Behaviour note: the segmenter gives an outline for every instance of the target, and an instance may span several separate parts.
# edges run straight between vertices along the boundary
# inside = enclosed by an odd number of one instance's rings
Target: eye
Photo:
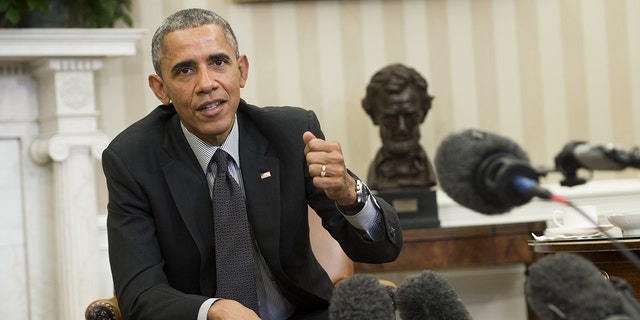
[[[173,74],[177,77],[182,77],[191,75],[195,72],[193,68],[189,67],[178,67],[180,68],[175,68]]]
[[[216,68],[225,67],[225,66],[230,64],[231,60],[229,56],[225,54],[221,53],[222,54],[216,54],[209,56],[208,60],[210,66]]]
[[[224,67],[228,65],[229,61],[227,59],[223,58],[216,58],[218,59],[214,59],[210,60],[210,66],[214,68],[219,69]]]
[[[192,73],[194,71],[190,68],[182,68],[178,70],[178,74],[180,75],[184,75]]]

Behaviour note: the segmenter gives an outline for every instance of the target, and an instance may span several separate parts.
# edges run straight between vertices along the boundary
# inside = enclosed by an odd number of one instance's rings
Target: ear
[[[241,55],[238,59],[238,66],[240,73],[240,87],[243,88],[245,87],[248,76],[249,63],[246,55]]]
[[[155,74],[150,74],[148,80],[149,86],[156,96],[161,102],[162,104],[166,105],[170,104],[171,100],[167,92],[166,92],[163,80],[159,75]]]

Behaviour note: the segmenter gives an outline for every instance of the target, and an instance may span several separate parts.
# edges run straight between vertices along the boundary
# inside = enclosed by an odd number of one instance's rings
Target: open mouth
[[[205,111],[209,110],[214,109],[220,105],[224,103],[224,101],[217,101],[212,103],[203,105],[198,108],[197,111]]]

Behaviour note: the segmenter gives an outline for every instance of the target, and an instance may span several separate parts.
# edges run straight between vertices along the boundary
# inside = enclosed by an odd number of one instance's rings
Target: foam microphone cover
[[[543,320],[562,320],[566,319],[585,320],[624,319],[625,315],[623,302],[618,292],[610,282],[604,278],[599,269],[586,259],[574,253],[557,253],[545,257],[532,264],[529,268],[525,288],[525,292],[530,308]]]
[[[399,311],[400,317],[404,320],[468,320],[472,318],[468,311],[461,301],[456,292],[446,279],[438,275],[432,271],[423,271],[420,275],[407,279],[398,288],[396,294],[396,305]]]
[[[329,320],[395,320],[395,315],[394,303],[387,287],[380,283],[378,279],[371,275],[367,274],[356,274],[338,283],[330,300],[329,315]]]
[[[499,189],[486,185],[485,179],[496,172],[479,170],[485,164],[496,159],[512,159],[520,162],[519,169],[523,163],[527,167],[529,160],[526,153],[513,141],[495,134],[474,129],[469,129],[461,132],[450,134],[441,143],[436,152],[435,160],[436,173],[442,190],[456,202],[470,209],[485,214],[500,214],[511,210],[514,206],[526,203],[532,197],[522,198],[511,185],[512,181],[499,181],[504,185]],[[530,174],[532,168],[526,173]]]

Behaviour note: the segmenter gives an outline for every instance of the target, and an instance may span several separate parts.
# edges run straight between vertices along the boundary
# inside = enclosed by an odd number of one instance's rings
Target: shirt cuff
[[[380,225],[382,222],[380,208],[374,196],[373,197],[370,193],[365,204],[361,211],[353,215],[348,215],[342,214],[351,225],[360,230],[363,231],[363,235],[370,240],[374,242],[380,240],[384,237],[384,233],[379,231],[381,230]]]
[[[215,301],[220,300],[219,298],[211,298],[206,300],[202,303],[197,316],[197,320],[207,320],[208,312],[211,306]]]

